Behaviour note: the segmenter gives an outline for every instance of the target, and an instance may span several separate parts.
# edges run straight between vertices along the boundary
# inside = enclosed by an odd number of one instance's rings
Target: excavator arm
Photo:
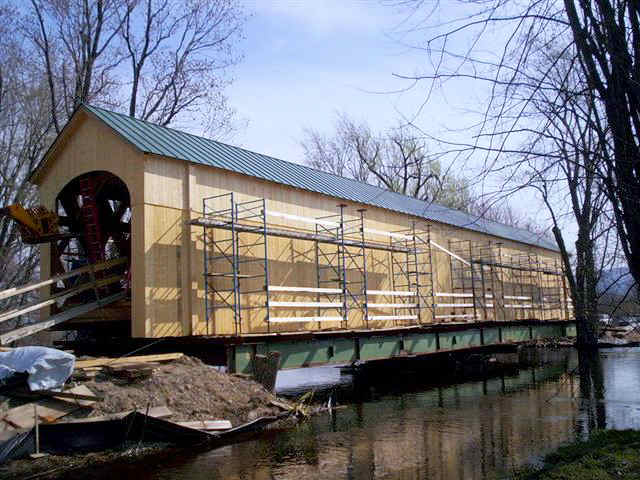
[[[18,224],[20,229],[23,243],[32,244],[44,243],[64,237],[69,236],[59,231],[59,216],[42,206],[38,206],[26,209],[18,204],[14,204],[0,209],[0,218],[4,216],[10,218]]]

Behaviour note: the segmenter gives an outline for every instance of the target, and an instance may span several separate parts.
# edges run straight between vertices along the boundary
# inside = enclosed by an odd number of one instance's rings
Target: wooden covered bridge
[[[3,344],[44,327],[83,331],[97,336],[145,338],[194,337],[227,347],[230,365],[237,370],[248,370],[253,355],[277,349],[281,354],[283,368],[325,363],[339,363],[467,348],[545,337],[575,335],[571,306],[557,249],[552,243],[531,233],[355,181],[90,106],[83,106],[75,113],[30,179],[38,188],[42,204],[59,215],[62,233],[68,234],[42,246],[42,302],[66,288],[78,268],[91,269],[100,286],[60,306],[59,302],[43,306],[42,323],[0,337]],[[117,266],[117,281],[108,282]]]

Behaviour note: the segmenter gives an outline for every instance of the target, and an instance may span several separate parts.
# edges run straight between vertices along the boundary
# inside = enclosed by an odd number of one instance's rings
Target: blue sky
[[[397,27],[404,17],[393,9],[377,1],[337,0],[310,1],[296,0],[242,0],[248,11],[253,13],[246,26],[243,48],[245,59],[234,70],[235,81],[228,91],[230,102],[240,116],[248,120],[248,126],[236,134],[232,141],[247,148],[292,161],[302,161],[302,150],[299,143],[305,126],[330,132],[337,111],[343,111],[359,119],[366,119],[376,130],[394,126],[402,115],[412,116],[425,97],[423,85],[402,93],[390,93],[410,87],[410,82],[393,77],[394,73],[406,74],[421,70],[425,53],[413,51],[403,46],[397,38]],[[452,114],[444,99],[430,104],[430,110],[418,119],[421,127],[434,131]]]

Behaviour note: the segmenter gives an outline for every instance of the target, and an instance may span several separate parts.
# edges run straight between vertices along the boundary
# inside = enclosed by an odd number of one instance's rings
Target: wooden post
[[[39,455],[40,451],[39,450],[39,423],[37,409],[37,404],[35,403],[33,404],[34,410],[34,415],[35,437],[35,455]]]
[[[274,392],[279,364],[280,356],[280,352],[270,352],[266,355],[255,355],[253,364],[254,376],[255,380],[263,386],[267,390],[270,392]]]

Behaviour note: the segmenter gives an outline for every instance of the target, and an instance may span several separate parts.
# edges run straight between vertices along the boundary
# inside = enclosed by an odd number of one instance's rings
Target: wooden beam
[[[53,277],[49,279],[38,282],[25,285],[21,287],[15,287],[0,292],[0,300],[6,299],[16,295],[23,294],[58,282],[78,275],[92,271],[98,271],[124,263],[128,260],[123,257],[96,264],[85,266],[68,272],[64,274]]]
[[[437,297],[442,297],[463,298],[472,298],[474,294],[468,293],[452,293],[442,292],[438,292],[434,294]]]
[[[100,396],[71,392],[73,391],[66,391],[58,392],[47,390],[40,390],[33,393],[38,395],[60,399],[81,400],[92,402],[96,402],[104,400],[104,398]]]
[[[291,308],[342,308],[343,304],[340,302],[296,302],[276,301],[272,301],[268,303],[270,307]]]
[[[341,223],[324,219],[319,219],[289,214],[269,210],[265,212],[267,216],[283,218],[304,223],[324,225],[335,227],[339,227]],[[408,235],[392,232],[368,228],[363,228],[364,232],[395,238],[406,240],[412,240],[412,237]]]
[[[100,367],[108,365],[114,365],[138,362],[159,362],[176,360],[183,357],[183,353],[169,353],[165,354],[145,355],[137,356],[133,356],[114,358],[110,358],[104,357],[93,359],[76,361],[75,368],[78,369],[96,367]]]
[[[33,302],[25,307],[4,312],[0,314],[0,323],[21,315],[50,306],[58,302],[63,301],[82,292],[113,283],[121,280],[124,276],[112,276],[107,278],[83,284],[80,286],[54,294],[46,300]]]
[[[59,423],[82,423],[99,422],[109,420],[121,419],[134,412],[133,410],[126,411],[110,414],[92,417],[80,418],[65,420]],[[174,413],[166,406],[161,406],[157,407],[152,407],[148,409],[138,410],[139,412],[154,418],[162,418],[171,416]]]
[[[294,292],[317,293],[340,294],[342,293],[342,289],[334,288],[323,288],[303,287],[279,286],[269,285],[267,289],[271,292]]]
[[[372,321],[383,320],[414,320],[418,318],[418,316],[416,315],[380,315],[378,316],[368,316],[368,319]]]
[[[342,317],[333,317],[313,316],[308,317],[270,317],[268,321],[271,323],[287,323],[310,322],[329,322],[342,321],[345,319]]]
[[[392,303],[367,303],[367,306],[371,308],[417,308],[417,304]]]
[[[456,308],[470,308],[474,306],[474,304],[472,303],[454,304],[456,303],[445,303],[443,304],[435,304],[435,307],[440,308],[445,308],[449,307]]]
[[[75,317],[84,314],[101,307],[120,300],[126,298],[126,292],[121,292],[104,298],[98,301],[74,307],[51,317],[48,320],[16,329],[0,336],[0,345],[3,345],[46,329]]]
[[[232,428],[232,423],[228,420],[198,420],[194,421],[187,421],[173,422],[184,427],[207,431],[215,431],[228,430]]]
[[[405,291],[394,291],[374,290],[368,290],[366,291],[367,295],[393,296],[415,296],[416,294],[415,292]]]
[[[431,245],[432,245],[439,249],[443,251],[452,257],[469,266],[471,265],[470,262],[466,261],[466,260],[438,244],[432,240],[430,240]]]
[[[327,235],[281,229],[271,228],[267,228],[266,234],[271,236],[309,241],[316,241],[328,244],[340,245],[343,243],[338,239],[329,235]],[[351,246],[361,248],[363,247],[368,249],[404,253],[408,252],[407,248],[393,246],[381,243],[373,243],[348,240],[344,239],[344,246]],[[226,222],[205,218],[200,218],[189,221],[191,225],[229,230],[232,227]],[[242,232],[256,233],[256,227],[251,227],[244,225],[235,225],[235,231]]]

